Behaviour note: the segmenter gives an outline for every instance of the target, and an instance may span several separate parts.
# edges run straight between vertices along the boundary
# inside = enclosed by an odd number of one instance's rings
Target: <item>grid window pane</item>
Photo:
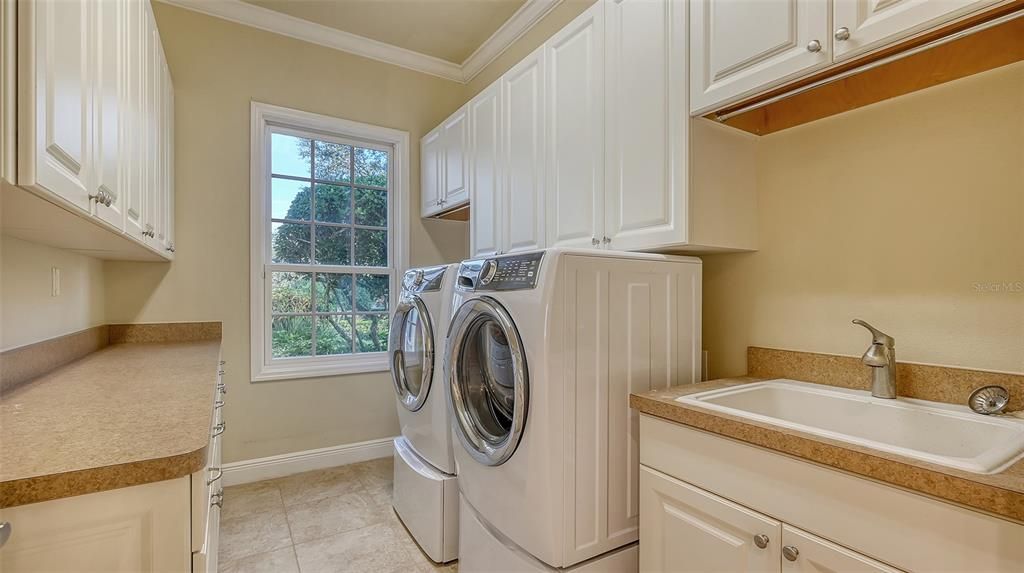
[[[321,141],[315,141],[315,177],[319,180],[342,182],[349,182],[351,178],[351,162],[352,148],[347,145],[338,144]]]
[[[317,183],[316,188],[316,221],[344,224],[352,224],[352,191],[350,187],[322,184]]]
[[[369,189],[357,189],[355,195],[355,223],[361,225],[383,227],[387,226],[388,199],[386,191]]]
[[[275,133],[271,135],[271,170],[273,174],[311,178],[311,163],[310,159],[311,143],[310,139]]]
[[[372,149],[356,148],[354,161],[355,175],[355,183],[359,185],[365,185],[379,187],[387,187],[388,162],[388,155],[385,151],[381,151]]]
[[[316,312],[328,313],[352,312],[352,274],[321,273],[317,272],[316,277]]]
[[[272,218],[277,219],[309,220],[311,208],[311,199],[309,191],[311,183],[307,181],[299,181],[274,177],[271,184],[271,210]]]
[[[371,266],[384,267],[388,266],[387,253],[387,231],[355,228],[355,265],[360,266]]]
[[[303,357],[312,355],[312,316],[285,316],[283,317],[273,317],[272,322],[272,353],[274,358]]]
[[[317,339],[316,355],[332,355],[351,354],[353,350],[353,339],[352,318],[348,315],[318,315],[316,319]]]
[[[273,313],[308,313],[312,311],[312,294],[311,273],[272,272],[272,302],[271,307]]]
[[[351,229],[346,227],[316,226],[316,255],[315,260],[316,264],[339,265],[351,265]]]
[[[357,290],[356,295],[356,307],[357,311],[384,312],[388,311],[390,295],[389,290],[390,277],[387,275],[379,275],[361,274],[356,277]]]
[[[389,316],[385,314],[373,314],[369,315],[356,315],[355,327],[358,352],[385,352],[387,349],[387,342],[389,327]]]
[[[274,222],[272,226],[272,262],[277,263],[309,263],[311,254],[310,225],[295,223],[284,223]]]

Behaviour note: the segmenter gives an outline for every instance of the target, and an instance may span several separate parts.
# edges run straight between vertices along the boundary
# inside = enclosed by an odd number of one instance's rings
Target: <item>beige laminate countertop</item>
[[[717,380],[631,395],[629,404],[638,411],[702,430],[842,470],[944,500],[1018,521],[1024,521],[1024,460],[1019,461],[1002,472],[988,475],[974,474],[776,426],[718,412],[695,405],[675,401],[678,397],[703,391],[740,385],[765,380],[761,378],[743,377]]]
[[[0,401],[0,507],[8,507],[187,476],[205,467],[219,362],[219,339],[187,342],[144,342],[111,345],[7,392]]]

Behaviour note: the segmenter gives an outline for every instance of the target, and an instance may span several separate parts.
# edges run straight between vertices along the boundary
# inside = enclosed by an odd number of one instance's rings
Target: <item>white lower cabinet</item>
[[[641,467],[641,571],[744,572],[779,572],[824,573],[832,571],[894,573],[898,570],[850,550],[646,467]]]
[[[779,572],[781,523],[677,480],[642,466],[640,480],[640,534],[641,546],[640,571],[749,572]],[[764,548],[754,544],[757,539],[766,539]]]
[[[1019,524],[713,434],[645,414],[640,416],[640,570],[652,572],[711,571],[731,572],[766,571],[793,573],[935,571],[1020,572],[1024,557],[1024,525]]]

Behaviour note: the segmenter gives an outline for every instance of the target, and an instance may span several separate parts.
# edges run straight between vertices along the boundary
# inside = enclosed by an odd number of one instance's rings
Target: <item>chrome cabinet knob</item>
[[[754,542],[757,547],[761,549],[765,549],[768,545],[770,540],[768,536],[764,534],[759,534],[754,536]]]
[[[609,244],[611,243],[611,239],[609,237],[605,236],[602,241],[605,244]]]
[[[596,246],[600,244],[600,242],[596,237],[592,237],[592,242],[591,240],[592,245]]]
[[[173,242],[169,243],[165,250],[172,253],[176,250]]]
[[[226,383],[220,382],[217,386],[217,390],[222,394],[227,394],[227,390]]]
[[[796,561],[799,555],[799,551],[796,547],[788,545],[783,547],[782,552],[783,556],[789,561]]]
[[[222,491],[212,494],[210,503],[211,507],[215,506],[219,508],[223,508],[223,501],[224,495]]]
[[[822,47],[821,43],[817,40],[813,40],[808,43],[806,48],[809,52],[816,53],[821,51]]]
[[[89,198],[96,201],[97,203],[105,206],[110,207],[116,199],[113,195],[109,193],[104,189],[100,188],[95,195],[90,195]]]
[[[851,35],[850,30],[846,27],[839,27],[834,33],[834,38],[838,41],[845,41],[849,39]]]
[[[12,526],[9,522],[5,521],[0,523],[0,549],[4,546],[10,537],[12,532]]]

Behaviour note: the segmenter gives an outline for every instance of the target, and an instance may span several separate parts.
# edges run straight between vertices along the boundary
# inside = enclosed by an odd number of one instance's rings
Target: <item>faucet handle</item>
[[[880,344],[888,346],[894,346],[895,341],[894,338],[877,329],[865,321],[860,319],[854,319],[852,323],[862,326],[870,331],[873,337],[872,344]]]

